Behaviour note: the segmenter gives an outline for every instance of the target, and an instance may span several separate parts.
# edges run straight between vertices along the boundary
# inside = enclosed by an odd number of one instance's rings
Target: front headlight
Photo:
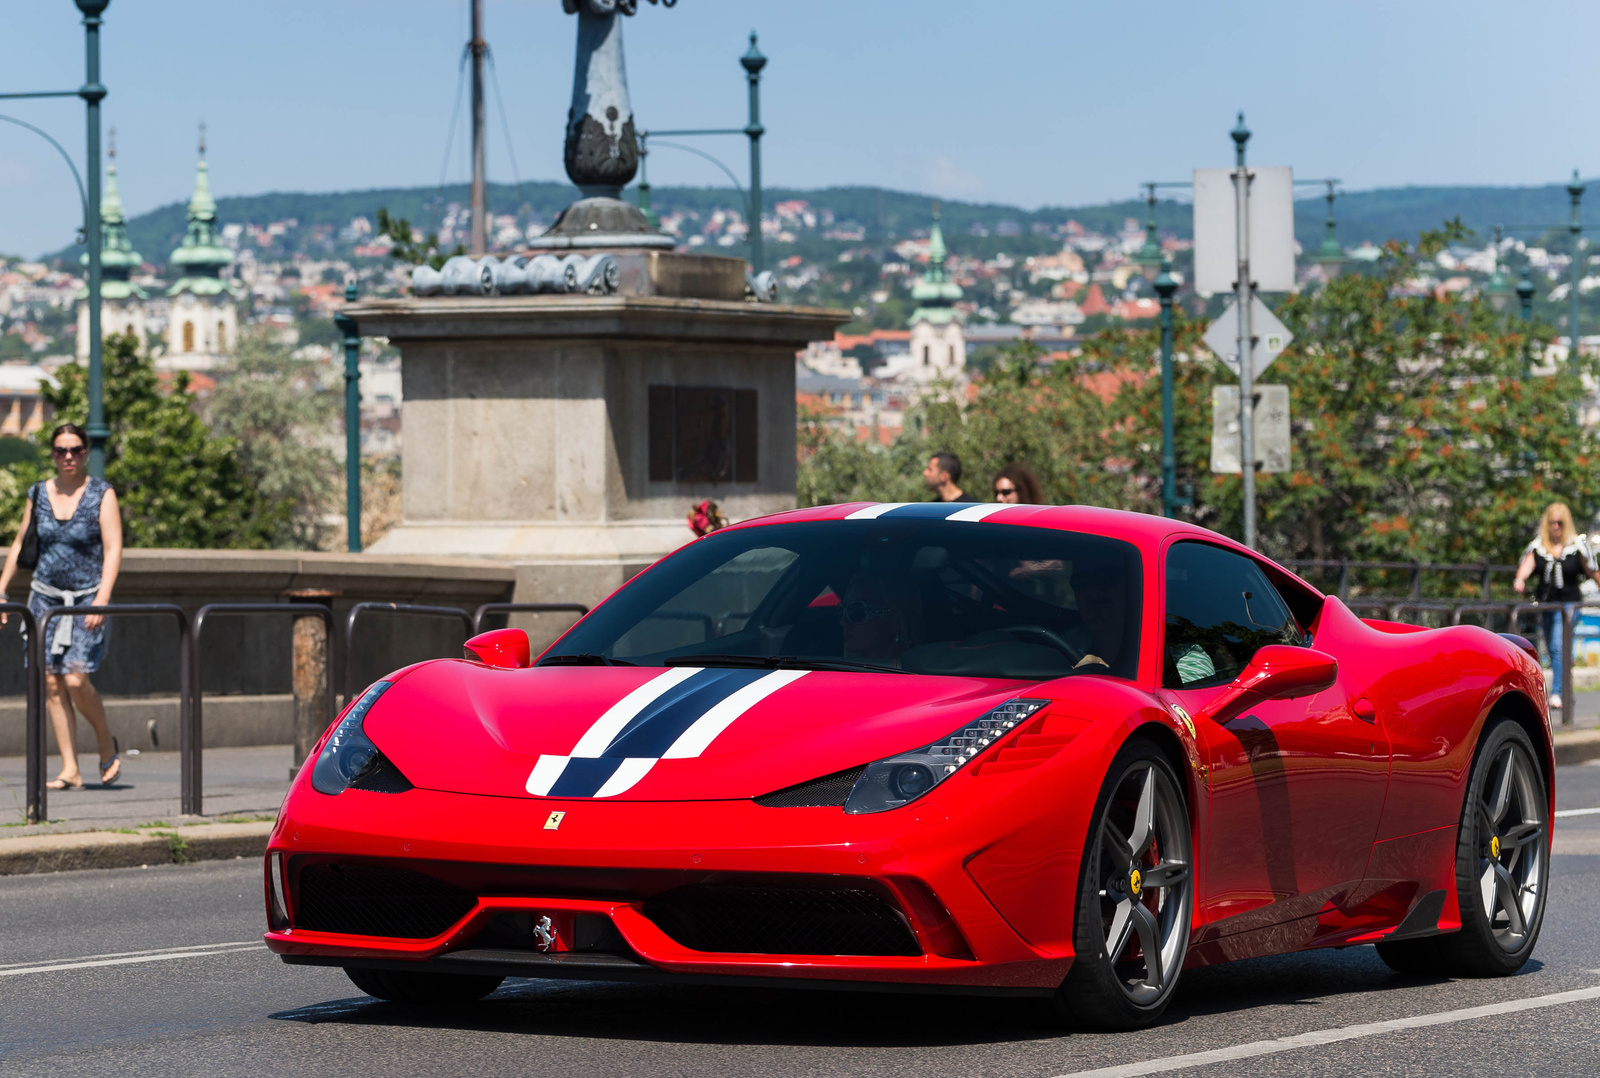
[[[944,738],[922,748],[881,760],[867,766],[853,787],[843,809],[850,814],[875,813],[902,806],[921,797],[984,751],[996,741],[1050,702],[1042,699],[1013,699],[993,709]]]
[[[412,788],[411,784],[364,733],[363,720],[375,702],[393,683],[380,680],[370,687],[347,713],[327,740],[314,766],[311,782],[314,789],[324,794],[336,795],[351,787],[384,792],[403,792]]]

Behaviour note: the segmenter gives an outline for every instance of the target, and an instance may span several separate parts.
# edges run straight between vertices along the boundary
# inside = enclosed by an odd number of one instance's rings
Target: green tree
[[[1543,357],[1552,330],[1544,324],[1531,327],[1495,311],[1480,297],[1438,296],[1417,286],[1419,263],[1465,233],[1455,221],[1408,247],[1392,241],[1371,272],[1341,276],[1322,288],[1287,297],[1276,311],[1296,337],[1264,378],[1291,390],[1292,472],[1258,477],[1258,531],[1261,548],[1275,556],[1440,562],[1513,561],[1550,500],[1566,500],[1580,521],[1589,521],[1600,506],[1600,444],[1577,410],[1600,366],[1592,356],[1576,357],[1524,374],[1525,356]],[[1177,452],[1181,474],[1192,479],[1196,504],[1188,513],[1198,522],[1236,536],[1240,529],[1243,487],[1238,477],[1209,474],[1210,385],[1233,377],[1215,359],[1177,364]],[[1130,339],[1129,351],[1145,357],[1146,378],[1128,383],[1118,410],[1128,415],[1120,450],[1149,481],[1136,507],[1157,511],[1160,441],[1156,334],[1152,331]],[[1179,319],[1178,350],[1200,355],[1201,322]]]
[[[319,549],[333,532],[325,520],[326,512],[342,494],[338,461],[329,447],[336,439],[335,421],[342,411],[340,394],[323,381],[318,363],[295,359],[289,349],[254,334],[241,336],[233,362],[223,371],[218,386],[203,408],[213,432],[237,445],[236,460],[260,496],[274,506],[289,506],[289,512],[278,515],[268,543],[275,548]]]
[[[391,217],[385,207],[377,209],[377,235],[386,236],[394,242],[390,252],[391,257],[410,264],[427,264],[434,269],[440,269],[449,257],[466,253],[466,248],[458,243],[453,251],[447,252],[442,249],[436,232],[419,239],[408,219]]]
[[[139,354],[137,337],[131,334],[106,337],[104,359],[105,419],[111,432],[106,448],[106,479],[117,491],[129,547],[266,548],[293,510],[293,502],[264,495],[238,459],[238,444],[231,438],[214,436],[197,413],[187,372],[176,372],[167,391],[148,357]],[[42,390],[60,422],[87,423],[87,371],[73,363],[57,370],[57,383]],[[40,433],[41,444],[48,443],[48,428]]]

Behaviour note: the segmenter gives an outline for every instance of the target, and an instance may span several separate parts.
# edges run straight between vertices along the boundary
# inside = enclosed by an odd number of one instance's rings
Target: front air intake
[[[693,950],[728,953],[858,956],[918,955],[922,953],[904,917],[891,904],[867,887],[791,887],[706,884],[677,888],[645,901],[643,913],[674,941]]]
[[[428,939],[447,931],[478,904],[475,895],[421,873],[395,868],[368,865],[319,863],[306,866],[299,872],[294,912],[294,927],[306,930],[392,938]]]
[[[761,806],[782,808],[797,807],[842,807],[864,769],[864,765],[755,797],[754,801]]]

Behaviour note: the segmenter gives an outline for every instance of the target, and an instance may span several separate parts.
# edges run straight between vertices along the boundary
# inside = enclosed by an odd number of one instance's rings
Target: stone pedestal
[[[846,311],[742,301],[634,294],[609,296],[539,295],[428,297],[364,301],[347,309],[365,335],[385,336],[403,352],[403,522],[373,546],[372,554],[492,557],[516,564],[518,601],[596,601],[644,566],[692,538],[684,516],[700,499],[713,498],[731,520],[794,508],[796,470],[794,356],[809,340],[830,337]]]

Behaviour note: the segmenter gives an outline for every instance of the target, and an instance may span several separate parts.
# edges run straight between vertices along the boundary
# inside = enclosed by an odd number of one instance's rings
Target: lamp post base
[[[534,250],[644,248],[673,249],[677,239],[654,228],[641,210],[631,202],[609,197],[588,197],[570,204],[546,234],[527,242],[527,247]]]

